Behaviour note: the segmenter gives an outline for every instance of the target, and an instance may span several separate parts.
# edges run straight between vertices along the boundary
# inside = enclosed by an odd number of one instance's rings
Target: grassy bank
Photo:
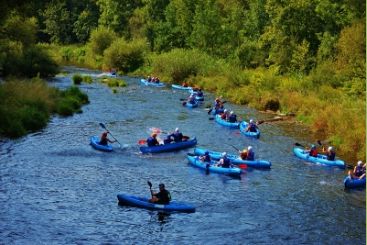
[[[0,114],[2,115],[0,118],[0,135],[6,137],[15,138],[20,137],[30,132],[36,131],[46,126],[51,115],[55,113],[64,116],[69,116],[76,112],[81,112],[81,106],[89,102],[87,96],[76,87],[71,87],[63,91],[48,86],[45,82],[36,78],[31,80],[10,80],[0,84]]]

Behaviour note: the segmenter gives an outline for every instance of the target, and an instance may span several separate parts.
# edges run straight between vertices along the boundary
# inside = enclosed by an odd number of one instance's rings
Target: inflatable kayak
[[[179,85],[172,84],[172,88],[176,89],[185,90],[192,90],[192,87],[186,87]]]
[[[176,143],[175,142],[163,145],[148,147],[150,146],[142,146],[140,147],[140,151],[143,153],[154,153],[165,152],[174,151],[191,147],[197,144],[197,140],[195,136],[193,139]]]
[[[173,201],[172,201],[168,204],[159,204],[151,203],[149,202],[149,198],[141,197],[137,197],[132,195],[122,194],[118,194],[117,197],[119,201],[119,204],[142,208],[150,210],[156,210],[170,212],[176,212],[193,213],[195,212],[195,208],[194,206],[190,204]]]
[[[165,87],[165,84],[161,82],[158,83],[154,82],[149,82],[145,79],[141,79],[140,81],[144,84],[148,86],[161,87]]]
[[[366,186],[366,178],[360,179],[351,179],[348,175],[344,180],[344,184],[345,188],[351,188],[349,189],[356,188],[365,188]]]
[[[90,143],[92,146],[94,148],[101,151],[111,152],[113,149],[111,145],[107,144],[108,145],[103,145],[99,144],[99,137],[97,136],[92,136],[90,139]]]
[[[220,109],[216,110],[217,109],[212,108],[211,112],[208,114],[215,115],[220,114],[224,112],[224,109]]]
[[[245,164],[249,167],[256,168],[264,168],[269,169],[271,166],[271,162],[266,160],[252,160],[254,161],[248,160],[242,160],[239,156],[228,154],[227,153],[227,158],[229,158],[232,164],[238,165],[239,164]],[[208,150],[201,148],[195,148],[194,153],[196,155],[204,155],[206,151],[208,151],[210,156],[213,160],[219,160],[221,157],[221,152],[217,152]]]
[[[239,126],[240,130],[241,133],[249,137],[259,138],[260,137],[260,133],[259,129],[256,129],[256,132],[247,132],[246,129],[248,125],[249,124],[245,121],[242,121]]]
[[[239,124],[241,123],[238,122],[232,123],[222,119],[220,115],[218,113],[215,117],[215,121],[219,124],[223,126],[225,126],[231,128],[239,128]]]
[[[345,164],[343,160],[339,160],[339,159],[331,161],[327,159],[326,155],[318,154],[317,157],[314,157],[310,156],[308,152],[301,148],[295,147],[293,150],[294,154],[298,157],[309,162],[321,164],[329,166],[336,166],[340,168],[345,168]]]
[[[235,176],[239,176],[241,173],[242,172],[240,168],[237,167],[225,168],[218,166],[215,163],[217,162],[212,161],[210,164],[206,162],[203,162],[199,160],[198,156],[192,156],[188,155],[187,157],[189,161],[192,165],[204,170],[215,173],[226,174]]]

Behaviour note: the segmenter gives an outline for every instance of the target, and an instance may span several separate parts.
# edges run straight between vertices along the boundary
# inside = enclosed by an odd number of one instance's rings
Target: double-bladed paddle
[[[120,148],[121,148],[121,144],[120,143],[110,132],[106,127],[105,124],[101,123],[98,124],[104,129],[107,130],[109,134],[110,134],[112,138],[114,138],[117,143],[118,143]]]
[[[147,183],[150,188],[150,190],[152,198],[153,198],[152,185],[152,184],[148,179]]]

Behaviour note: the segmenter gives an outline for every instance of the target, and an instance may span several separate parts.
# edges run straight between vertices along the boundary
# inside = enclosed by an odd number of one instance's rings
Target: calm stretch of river
[[[343,186],[344,170],[305,163],[293,155],[292,148],[297,139],[292,138],[276,125],[264,124],[260,126],[262,134],[259,140],[248,138],[239,134],[238,130],[229,130],[210,120],[204,108],[189,109],[182,106],[179,98],[187,97],[187,92],[163,88],[145,87],[138,78],[124,78],[128,83],[128,87],[122,88],[114,95],[108,87],[99,83],[84,84],[79,87],[88,94],[91,103],[83,107],[83,113],[66,118],[54,117],[44,130],[17,140],[0,142],[0,244],[365,244],[366,239],[365,190],[345,191]],[[231,153],[235,151],[228,143],[240,148],[252,144],[258,158],[272,161],[272,170],[246,170],[239,179],[216,174],[207,175],[200,170],[189,165],[185,157],[192,149],[153,155],[141,155],[137,145],[138,140],[147,138],[150,127],[158,127],[169,132],[178,126],[184,134],[197,137],[199,147]],[[145,197],[150,195],[147,180],[151,180],[156,191],[160,182],[164,182],[175,200],[190,202],[196,206],[196,214],[174,214],[162,217],[155,212],[118,205],[116,195],[121,192]],[[100,122],[104,123],[123,146],[111,153],[105,153],[94,150],[89,144],[89,136],[101,134]],[[97,72],[73,68],[67,68],[72,72],[65,77],[55,78],[51,84],[64,89],[72,84],[70,77],[74,72],[96,74]],[[255,118],[259,115],[253,110],[227,103],[226,107]],[[207,101],[212,100],[212,96],[206,96]]]

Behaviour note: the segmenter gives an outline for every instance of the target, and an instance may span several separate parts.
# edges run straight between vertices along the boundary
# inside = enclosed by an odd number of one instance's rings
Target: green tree
[[[108,48],[111,44],[117,37],[116,33],[106,28],[101,27],[92,31],[91,34],[88,44],[89,47],[94,55],[103,55],[104,50]]]
[[[97,20],[89,10],[83,10],[78,17],[77,21],[74,23],[73,28],[73,32],[76,36],[78,41],[84,43],[87,41],[90,35],[91,31],[97,27]]]

